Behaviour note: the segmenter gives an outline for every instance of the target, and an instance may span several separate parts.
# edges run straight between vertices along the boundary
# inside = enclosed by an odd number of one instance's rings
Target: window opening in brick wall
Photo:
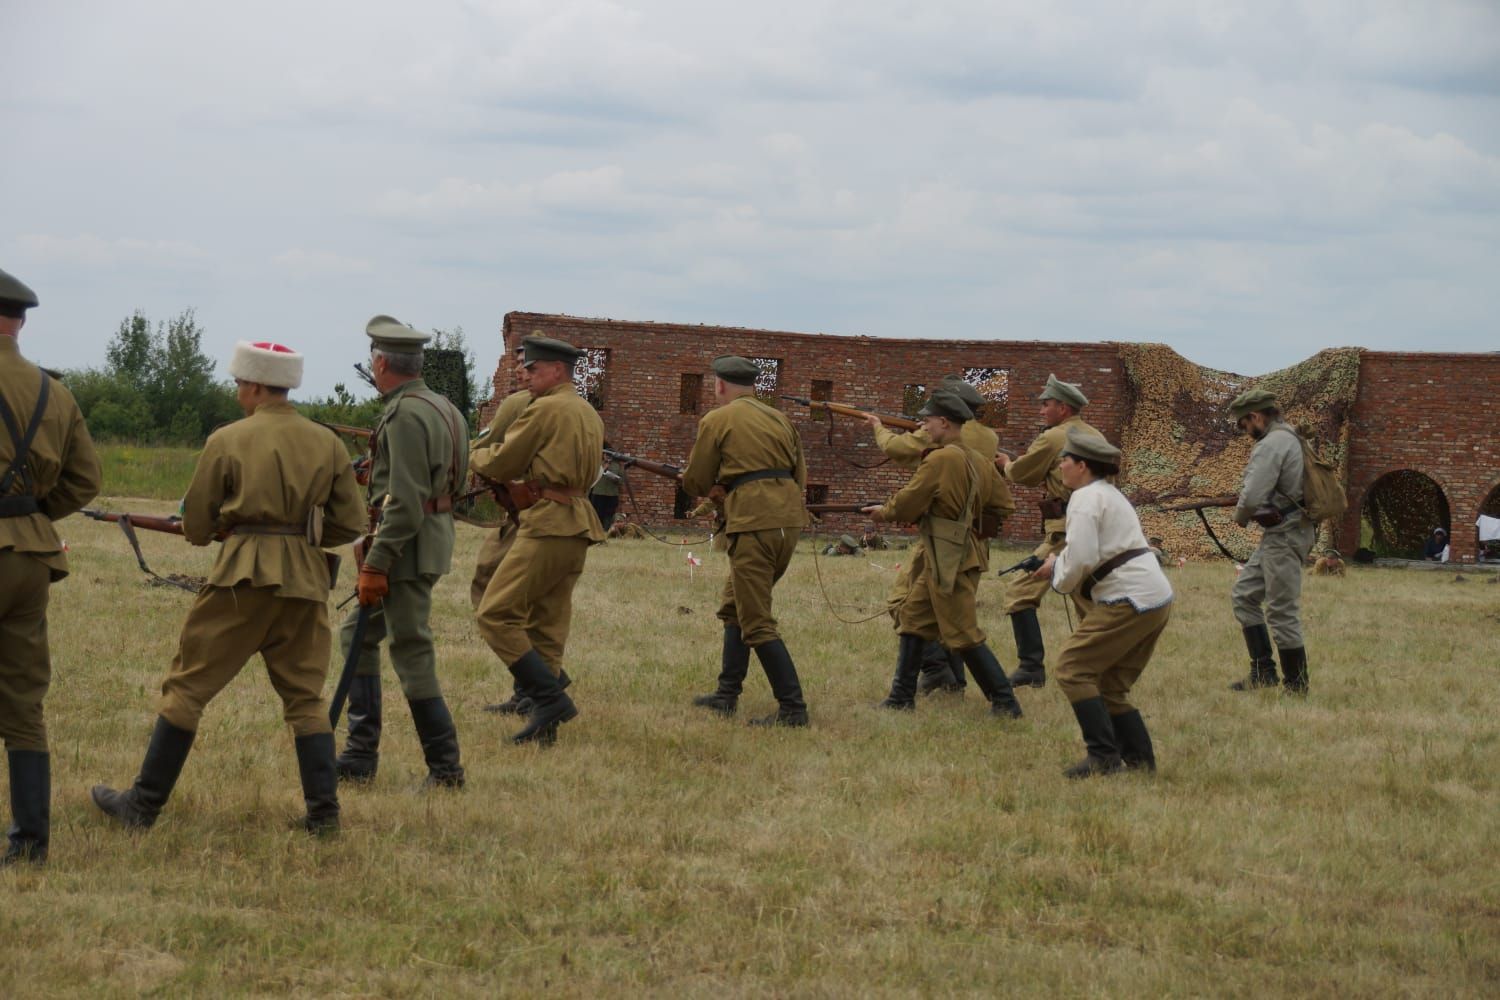
[[[597,410],[602,410],[605,406],[607,374],[609,352],[608,348],[584,348],[584,353],[574,364],[574,381],[578,394],[585,399]]]
[[[774,405],[778,404],[777,397],[781,363],[781,359],[765,358],[758,357],[749,359],[761,370],[755,381],[755,391],[757,396]]]
[[[805,491],[806,504],[817,504],[826,503],[828,500],[829,486],[824,484],[808,484]]]
[[[927,390],[925,384],[908,384],[903,387],[903,395],[902,410],[903,414],[909,417],[914,417],[927,400]]]
[[[1008,417],[1009,369],[1001,367],[971,367],[963,369],[963,378],[987,401],[980,422],[992,428],[1005,427]]]
[[[699,412],[701,404],[703,375],[685,373],[680,376],[680,394],[679,413],[684,414],[695,414]]]
[[[826,402],[832,399],[833,384],[831,380],[812,380],[809,398],[814,401],[821,401]],[[821,409],[814,409],[809,412],[812,420],[826,422],[832,418],[828,410]]]
[[[688,517],[690,511],[695,507],[694,498],[685,492],[679,485],[674,500],[674,506],[673,517],[680,520]]]

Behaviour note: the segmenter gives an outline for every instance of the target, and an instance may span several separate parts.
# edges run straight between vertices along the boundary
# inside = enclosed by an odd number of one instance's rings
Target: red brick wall
[[[1500,420],[1495,415],[1500,403],[1500,354],[1451,354],[1367,351],[1362,353],[1359,389],[1354,411],[1348,486],[1350,512],[1339,530],[1340,549],[1350,553],[1358,544],[1360,511],[1368,491],[1385,474],[1405,468],[1421,472],[1437,483],[1447,497],[1452,521],[1452,558],[1473,560],[1475,549],[1474,522],[1487,496],[1500,485]]]
[[[809,397],[812,380],[831,380],[834,401],[900,414],[904,385],[936,382],[942,375],[968,367],[1009,368],[1010,398],[1005,425],[997,429],[1004,449],[1023,450],[1041,429],[1035,399],[1050,373],[1082,385],[1091,400],[1084,417],[1118,443],[1127,394],[1123,370],[1113,345],[1041,342],[920,340],[814,335],[719,327],[582,319],[557,315],[510,313],[505,318],[504,333],[508,350],[518,338],[537,331],[586,347],[610,350],[602,418],[614,449],[678,465],[686,462],[700,416],[712,407],[712,379],[706,377],[698,414],[679,414],[681,374],[708,372],[711,359],[726,353],[781,359],[779,393]],[[885,498],[907,480],[909,473],[891,464],[861,470],[850,464],[873,465],[883,458],[866,426],[857,420],[835,416],[830,439],[828,422],[813,420],[804,406],[780,402],[802,435],[809,466],[809,484],[827,484],[830,502]],[[637,472],[630,476],[635,494],[652,522],[670,521],[675,489],[664,479]],[[1016,489],[1019,515],[1006,526],[1005,536],[1025,541],[1040,536],[1036,490]],[[830,515],[824,521],[829,531],[844,531],[869,523],[858,516]],[[495,379],[497,397],[512,391],[512,381],[503,364]]]

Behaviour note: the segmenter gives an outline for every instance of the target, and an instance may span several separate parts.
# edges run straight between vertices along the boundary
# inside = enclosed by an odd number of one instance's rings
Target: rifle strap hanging
[[[127,539],[133,550],[138,562],[140,569],[152,578],[162,584],[179,588],[192,593],[197,593],[199,588],[185,582],[160,575],[150,568],[145,559],[133,526],[128,515],[122,513],[116,522]]]
[[[15,454],[9,466],[0,478],[0,518],[21,517],[36,513],[40,510],[34,493],[35,487],[27,461],[30,449],[41,424],[49,396],[50,378],[43,371],[37,401],[29,423],[23,433],[18,427],[13,412],[0,396],[0,418],[15,445]],[[23,493],[13,497],[9,495],[12,487],[19,477]]]

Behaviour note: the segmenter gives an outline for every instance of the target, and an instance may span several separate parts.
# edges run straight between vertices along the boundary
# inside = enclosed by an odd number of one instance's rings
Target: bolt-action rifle
[[[879,500],[866,500],[851,502],[835,502],[807,504],[806,509],[816,517],[827,513],[861,513],[869,506],[879,506],[885,501]]]
[[[1030,573],[1040,568],[1043,564],[1043,560],[1035,555],[1030,555],[1013,565],[999,571],[997,575],[1002,577],[1012,572],[1021,571],[1026,573]]]
[[[1160,507],[1163,512],[1200,511],[1207,508],[1224,508],[1237,506],[1238,500],[1238,495],[1223,495],[1214,497]]]
[[[93,520],[132,526],[148,530],[178,535],[183,535],[181,518],[177,516],[160,516],[102,511],[97,509],[84,508],[78,512]]]
[[[919,421],[909,417],[867,410],[848,405],[830,401],[818,400],[784,394],[780,397],[807,407],[812,410],[823,410],[827,412],[863,420],[869,416],[876,416],[884,426],[895,429],[909,431],[918,429],[921,425]]]
[[[604,449],[603,454],[610,460],[618,463],[627,468],[636,467],[646,472],[669,479],[680,481],[683,474],[680,467],[634,456],[609,449]]]

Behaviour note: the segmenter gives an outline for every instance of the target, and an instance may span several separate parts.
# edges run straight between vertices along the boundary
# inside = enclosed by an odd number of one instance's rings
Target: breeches
[[[388,639],[390,658],[406,698],[410,701],[441,697],[441,691],[435,668],[435,649],[429,619],[435,575],[413,579],[389,581],[389,592],[381,604],[371,609],[356,668],[357,675],[378,677],[380,669],[380,644]],[[354,633],[358,612],[357,607],[349,613],[341,626],[340,647],[343,656],[347,657]]]
[[[177,653],[162,686],[160,714],[178,728],[196,732],[205,706],[237,675],[256,652],[263,657],[272,685],[283,701],[285,719],[297,736],[331,732],[327,704],[322,695],[328,669],[331,635],[325,602],[274,596],[274,588],[243,585],[230,588],[207,586],[200,591],[184,623]]]
[[[506,520],[499,528],[492,532],[487,532],[482,540],[470,589],[471,608],[477,610],[490,581],[516,538],[518,527],[514,521]]]
[[[1126,601],[1118,604],[1092,605],[1088,615],[1064,643],[1055,663],[1054,672],[1059,687],[1071,703],[1098,696],[1103,698],[1111,715],[1125,714],[1134,708],[1126,698],[1135,681],[1149,660],[1170,616],[1171,605],[1139,613]]]
[[[729,537],[730,576],[723,587],[721,605],[716,615],[722,622],[739,624],[743,643],[752,648],[779,638],[776,619],[772,612],[772,589],[788,568],[801,533],[796,528],[771,528],[754,531],[733,533]]]
[[[50,665],[46,615],[49,597],[50,571],[41,561],[29,555],[8,549],[0,552],[0,736],[8,750],[47,751],[47,741],[43,704],[50,682]]]
[[[479,634],[508,667],[534,648],[555,675],[560,672],[571,622],[572,592],[584,569],[589,543],[586,538],[517,536],[486,590],[476,615]]]
[[[953,591],[949,594],[940,593],[928,562],[925,548],[914,548],[910,563],[911,587],[899,609],[896,628],[898,633],[916,635],[928,641],[940,640],[949,650],[964,650],[986,641],[986,634],[978,625],[976,611],[976,592],[982,571],[979,567],[957,573]]]
[[[1316,538],[1316,528],[1305,521],[1286,532],[1265,532],[1259,545],[1244,566],[1231,591],[1233,613],[1243,628],[1266,624],[1278,648],[1302,648],[1304,644],[1300,622],[1300,596],[1303,574],[1303,564]]]

